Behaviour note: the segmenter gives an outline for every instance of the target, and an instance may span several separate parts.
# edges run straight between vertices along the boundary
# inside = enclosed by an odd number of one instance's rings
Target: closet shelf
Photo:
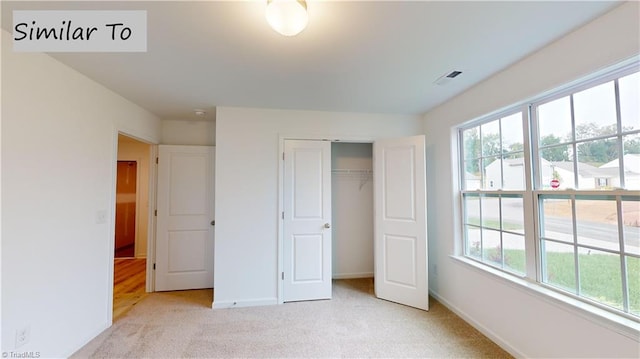
[[[368,169],[332,169],[332,173],[343,174],[372,174],[374,170]]]

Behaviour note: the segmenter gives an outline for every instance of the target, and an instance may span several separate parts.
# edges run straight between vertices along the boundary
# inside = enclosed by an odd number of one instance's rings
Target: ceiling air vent
[[[450,71],[438,78],[434,83],[435,84],[441,86],[445,85],[458,76],[463,73],[460,71],[453,70],[455,71]]]

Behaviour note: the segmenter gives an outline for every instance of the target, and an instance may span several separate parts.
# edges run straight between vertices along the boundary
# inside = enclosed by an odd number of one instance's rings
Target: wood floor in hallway
[[[113,320],[114,322],[123,317],[131,309],[148,295],[145,290],[146,284],[146,258],[116,258],[114,262]]]

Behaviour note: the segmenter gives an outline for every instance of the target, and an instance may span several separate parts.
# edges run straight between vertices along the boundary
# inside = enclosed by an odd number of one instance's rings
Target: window
[[[524,230],[523,197],[525,186],[523,123],[523,112],[517,112],[502,117],[498,117],[479,125],[461,131],[464,157],[463,164],[463,188],[465,243],[465,255],[506,271],[521,275],[525,275],[524,260]]]
[[[464,245],[464,256],[513,275],[536,281],[542,285],[633,319],[640,322],[640,191],[640,75],[635,65],[514,108],[507,112],[483,118],[459,129]]]

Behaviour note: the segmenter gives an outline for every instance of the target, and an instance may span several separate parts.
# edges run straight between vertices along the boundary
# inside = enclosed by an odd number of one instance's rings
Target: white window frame
[[[474,263],[474,267],[503,277],[524,285],[538,292],[557,299],[593,313],[611,313],[603,315],[608,318],[621,318],[615,321],[632,328],[637,332],[640,317],[630,313],[628,305],[628,293],[626,282],[625,250],[623,241],[621,201],[623,197],[635,197],[640,195],[640,191],[620,189],[572,190],[552,190],[542,189],[541,178],[538,174],[539,149],[536,112],[537,106],[574,93],[638,72],[640,61],[636,58],[622,64],[592,75],[587,79],[581,79],[555,90],[520,103],[501,111],[484,116],[464,124],[457,129],[460,199],[459,203],[463,217],[461,221],[461,253],[456,254],[465,262]],[[543,282],[542,272],[541,233],[540,209],[541,196],[550,195],[571,195],[574,201],[577,196],[607,195],[616,198],[620,247],[618,253],[621,258],[621,272],[623,283],[624,312],[581,296],[570,293]],[[500,193],[521,194],[523,199],[524,213],[526,274],[522,277],[467,255],[467,242],[465,224],[466,212],[464,198],[467,193],[488,194]],[[502,118],[519,111],[523,113],[523,128],[525,179],[525,189],[521,191],[506,190],[466,189],[465,184],[466,173],[464,151],[463,131]],[[617,132],[613,135],[601,137],[605,138],[614,137],[618,142],[618,149],[620,164],[620,185],[624,188],[623,134],[621,128],[619,88],[616,81],[615,96],[617,116]],[[573,139],[569,144],[576,150],[577,144],[585,141]],[[577,183],[577,159],[574,163],[574,179]],[[575,131],[575,122],[572,117],[572,131]],[[572,220],[575,228],[577,220],[574,216]],[[632,135],[638,131],[631,131]],[[593,138],[587,141],[598,140]]]

